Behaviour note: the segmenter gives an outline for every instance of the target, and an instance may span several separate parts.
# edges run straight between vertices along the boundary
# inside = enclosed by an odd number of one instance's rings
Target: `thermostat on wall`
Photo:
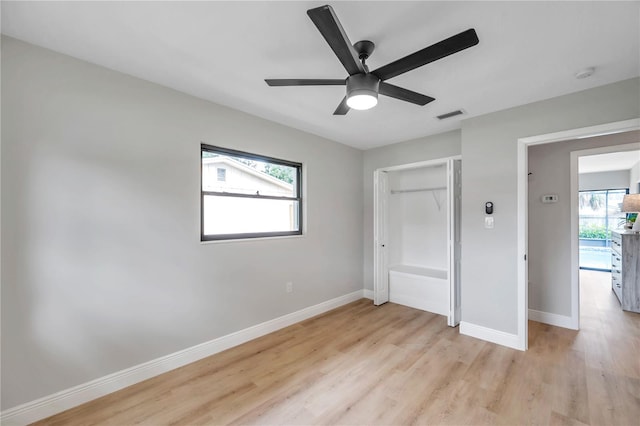
[[[542,203],[556,203],[558,200],[558,195],[556,194],[545,194],[547,195],[543,195],[541,198]]]

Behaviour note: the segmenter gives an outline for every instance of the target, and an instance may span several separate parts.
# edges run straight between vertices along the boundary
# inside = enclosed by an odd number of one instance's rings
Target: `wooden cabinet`
[[[624,232],[612,232],[612,289],[620,301],[623,310],[631,311],[640,313],[640,234],[636,233],[623,231]]]

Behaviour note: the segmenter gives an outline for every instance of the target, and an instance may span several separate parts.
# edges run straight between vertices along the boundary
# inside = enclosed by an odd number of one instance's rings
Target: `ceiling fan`
[[[346,85],[346,95],[333,113],[335,115],[344,115],[351,109],[364,110],[374,107],[377,103],[378,94],[384,95],[422,106],[436,99],[431,97],[387,83],[386,80],[478,44],[479,40],[474,29],[467,30],[388,64],[370,72],[365,62],[373,52],[375,44],[368,40],[359,41],[352,45],[331,6],[327,5],[311,9],[306,12],[350,75],[345,79],[264,79],[269,86],[299,86]]]

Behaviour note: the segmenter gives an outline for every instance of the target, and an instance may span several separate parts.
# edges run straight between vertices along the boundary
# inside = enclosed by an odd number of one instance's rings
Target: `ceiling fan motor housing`
[[[360,95],[365,95],[374,96],[377,98],[379,87],[380,79],[372,74],[356,74],[348,77],[346,82],[347,88],[347,97],[350,97]]]

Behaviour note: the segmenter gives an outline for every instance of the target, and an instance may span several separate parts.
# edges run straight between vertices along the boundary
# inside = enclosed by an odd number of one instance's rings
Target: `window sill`
[[[300,238],[304,238],[306,234],[304,233],[300,235],[272,236],[268,237],[244,238],[232,239],[214,240],[200,241],[200,245],[217,244],[231,243],[240,242],[255,242],[269,240],[291,239]]]

